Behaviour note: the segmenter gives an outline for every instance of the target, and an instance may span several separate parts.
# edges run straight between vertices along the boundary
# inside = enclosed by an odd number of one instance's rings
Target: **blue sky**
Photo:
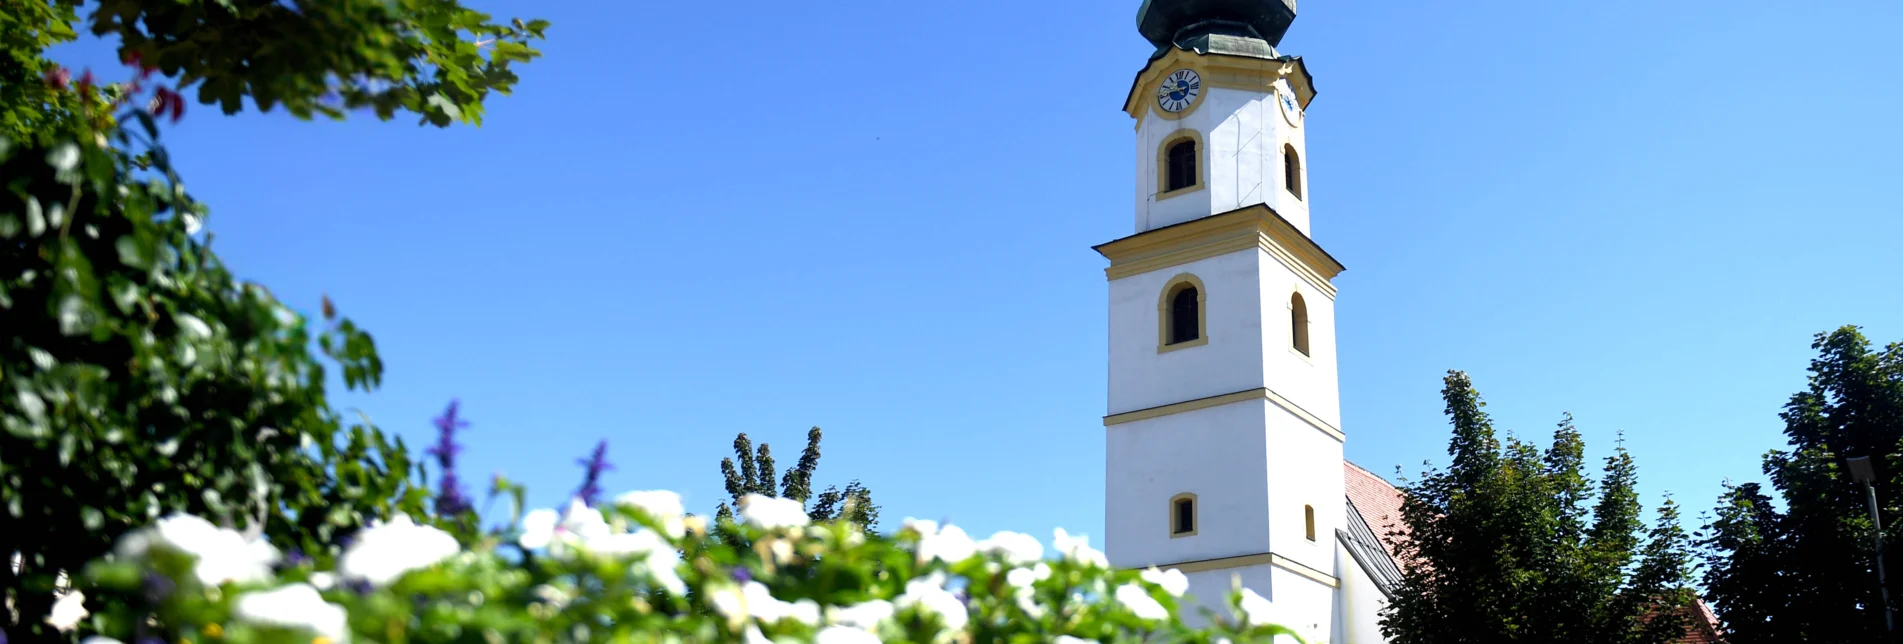
[[[772,443],[790,465],[811,425],[826,429],[820,484],[864,480],[893,526],[906,515],[955,521],[982,535],[996,529],[1102,531],[1106,263],[1089,246],[1131,234],[1132,124],[1119,108],[1150,48],[1134,31],[1135,0],[781,3],[473,2],[495,14],[552,19],[544,58],[525,68],[517,95],[493,100],[483,128],[423,129],[406,120],[299,123],[282,113],[225,118],[198,104],[166,136],[193,192],[212,206],[217,249],[242,274],[309,312],[324,292],[375,334],[389,369],[381,392],[341,398],[422,450],[434,415],[458,396],[471,423],[461,472],[478,485],[494,470],[531,484],[536,505],[554,505],[577,486],[579,458],[600,438],[610,440],[609,490],[675,488],[702,512],[724,498],[717,466],[737,431]],[[1445,461],[1447,429],[1436,393],[1447,368],[1471,371],[1502,428],[1544,438],[1565,411],[1575,413],[1594,456],[1604,456],[1621,430],[1637,460],[1648,507],[1669,490],[1695,515],[1711,507],[1724,478],[1757,479],[1760,454],[1782,444],[1778,407],[1804,384],[1811,334],[1854,322],[1879,342],[1903,340],[1898,186],[1902,53],[1893,44],[1903,5],[1894,2],[1454,3],[1308,1],[1281,48],[1305,58],[1320,90],[1306,121],[1315,238],[1349,269],[1337,279],[1343,413],[1349,458],[1383,475]],[[61,50],[73,64],[111,68],[111,56],[89,43]]]

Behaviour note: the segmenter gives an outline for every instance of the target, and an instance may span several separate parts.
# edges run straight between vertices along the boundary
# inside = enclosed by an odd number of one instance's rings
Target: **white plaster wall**
[[[1388,601],[1373,581],[1343,548],[1337,548],[1337,566],[1341,587],[1336,596],[1336,623],[1331,641],[1343,644],[1385,644],[1386,640],[1380,629],[1381,612],[1386,608]]]
[[[1342,443],[1299,417],[1265,400],[1267,481],[1269,492],[1269,545],[1273,552],[1324,573],[1334,571],[1335,531],[1345,519]],[[1316,510],[1316,540],[1307,540],[1305,508],[1310,506]]]
[[[1267,402],[1255,399],[1106,427],[1105,551],[1113,566],[1131,568],[1258,554],[1269,551],[1269,461],[1264,456],[1268,434],[1263,431]],[[1197,535],[1172,538],[1169,499],[1181,493],[1196,493],[1198,506]]]
[[[1299,152],[1302,148],[1301,137],[1282,117],[1271,93],[1211,87],[1199,105],[1177,121],[1163,118],[1151,99],[1147,113],[1139,122],[1136,139],[1136,232],[1142,232],[1233,210],[1265,202],[1306,234],[1309,224],[1306,205],[1286,212],[1282,184],[1282,145],[1292,137]],[[1205,142],[1203,155],[1205,189],[1158,200],[1158,147],[1180,128],[1200,131]]]
[[[1245,567],[1194,572],[1185,574],[1190,583],[1185,600],[1179,607],[1179,614],[1187,625],[1200,628],[1209,624],[1199,608],[1207,607],[1226,620],[1232,617],[1226,600],[1238,578],[1242,587],[1254,590],[1265,597],[1273,595],[1273,568],[1267,564]]]
[[[1266,203],[1306,235],[1313,237],[1309,215],[1312,196],[1307,180],[1308,170],[1311,165],[1305,146],[1306,119],[1297,120],[1297,125],[1291,126],[1281,113],[1275,99],[1271,97],[1269,101],[1274,111],[1272,115],[1275,120],[1277,139],[1268,151],[1269,183],[1273,188]],[[1299,199],[1285,189],[1284,158],[1281,152],[1284,144],[1293,145],[1301,161],[1303,195]]]
[[[1262,360],[1263,321],[1258,250],[1245,250],[1115,280],[1109,282],[1109,348],[1107,414],[1115,414],[1262,387],[1264,374]],[[1197,276],[1205,286],[1207,344],[1158,353],[1161,291],[1174,276],[1186,272]]]
[[[1315,644],[1332,641],[1329,637],[1334,618],[1334,610],[1336,589],[1282,568],[1271,568],[1271,581],[1273,594],[1263,593],[1273,604],[1277,622],[1295,630],[1308,642]]]
[[[1299,276],[1286,265],[1265,251],[1257,250],[1260,285],[1262,345],[1265,349],[1262,364],[1265,386],[1337,429],[1341,429],[1334,308],[1333,299]],[[1293,349],[1292,338],[1291,294],[1301,293],[1308,310],[1310,354],[1305,356]]]
[[[1331,626],[1336,620],[1334,589],[1291,572],[1265,564],[1253,566],[1188,573],[1190,601],[1185,602],[1179,613],[1190,627],[1202,627],[1208,623],[1199,608],[1206,607],[1225,619],[1232,617],[1227,602],[1228,594],[1239,580],[1242,588],[1250,589],[1271,601],[1275,620],[1282,625],[1295,629],[1311,644],[1342,641],[1331,637]]]

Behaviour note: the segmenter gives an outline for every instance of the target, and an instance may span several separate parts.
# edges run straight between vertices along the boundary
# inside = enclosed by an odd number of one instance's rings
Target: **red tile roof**
[[[1399,559],[1396,543],[1399,536],[1393,533],[1397,531],[1406,532],[1401,518],[1402,496],[1399,490],[1383,478],[1344,459],[1344,475],[1346,495],[1379,537],[1389,554]]]
[[[1388,553],[1405,567],[1407,563],[1398,556],[1396,544],[1406,538],[1406,529],[1401,517],[1402,493],[1384,478],[1354,464],[1344,460],[1344,478],[1347,497],[1379,537]],[[1717,617],[1702,600],[1695,600],[1694,604],[1683,609],[1689,614],[1686,635],[1676,644],[1723,644],[1722,634]]]

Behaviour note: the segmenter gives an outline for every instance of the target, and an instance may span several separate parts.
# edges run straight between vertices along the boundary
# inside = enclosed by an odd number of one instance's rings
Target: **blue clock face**
[[[1165,78],[1160,87],[1157,96],[1158,105],[1166,112],[1175,113],[1180,112],[1193,105],[1201,91],[1200,77],[1195,71],[1188,69],[1178,69]]]
[[[1286,82],[1277,83],[1278,102],[1287,121],[1292,125],[1299,125],[1302,115],[1302,110],[1294,95],[1293,91]]]

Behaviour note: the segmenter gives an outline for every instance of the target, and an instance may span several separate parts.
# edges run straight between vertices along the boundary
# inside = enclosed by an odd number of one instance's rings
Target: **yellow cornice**
[[[1300,563],[1278,554],[1269,552],[1250,555],[1158,565],[1153,566],[1162,569],[1175,569],[1185,573],[1238,568],[1266,564],[1284,569],[1330,587],[1339,587],[1339,580],[1332,575]]]
[[[1301,58],[1274,59],[1218,54],[1201,54],[1172,47],[1166,54],[1150,61],[1137,75],[1127,96],[1124,111],[1139,122],[1147,114],[1152,113],[1147,102],[1139,98],[1153,98],[1159,89],[1161,80],[1176,69],[1188,68],[1196,71],[1205,86],[1273,93],[1275,82],[1286,77],[1305,110],[1315,96],[1312,79]],[[1176,114],[1164,114],[1168,119],[1180,118],[1194,111],[1201,103],[1200,98],[1197,105]]]
[[[1344,441],[1346,433],[1265,386],[1252,389],[1105,416],[1103,422],[1106,427],[1250,400],[1267,400],[1302,420],[1314,428],[1338,441]]]
[[[1096,246],[1095,250],[1112,262],[1105,270],[1108,279],[1114,280],[1251,248],[1259,248],[1274,257],[1331,299],[1337,294],[1331,280],[1345,268],[1312,240],[1263,203],[1223,213],[1148,231]]]

